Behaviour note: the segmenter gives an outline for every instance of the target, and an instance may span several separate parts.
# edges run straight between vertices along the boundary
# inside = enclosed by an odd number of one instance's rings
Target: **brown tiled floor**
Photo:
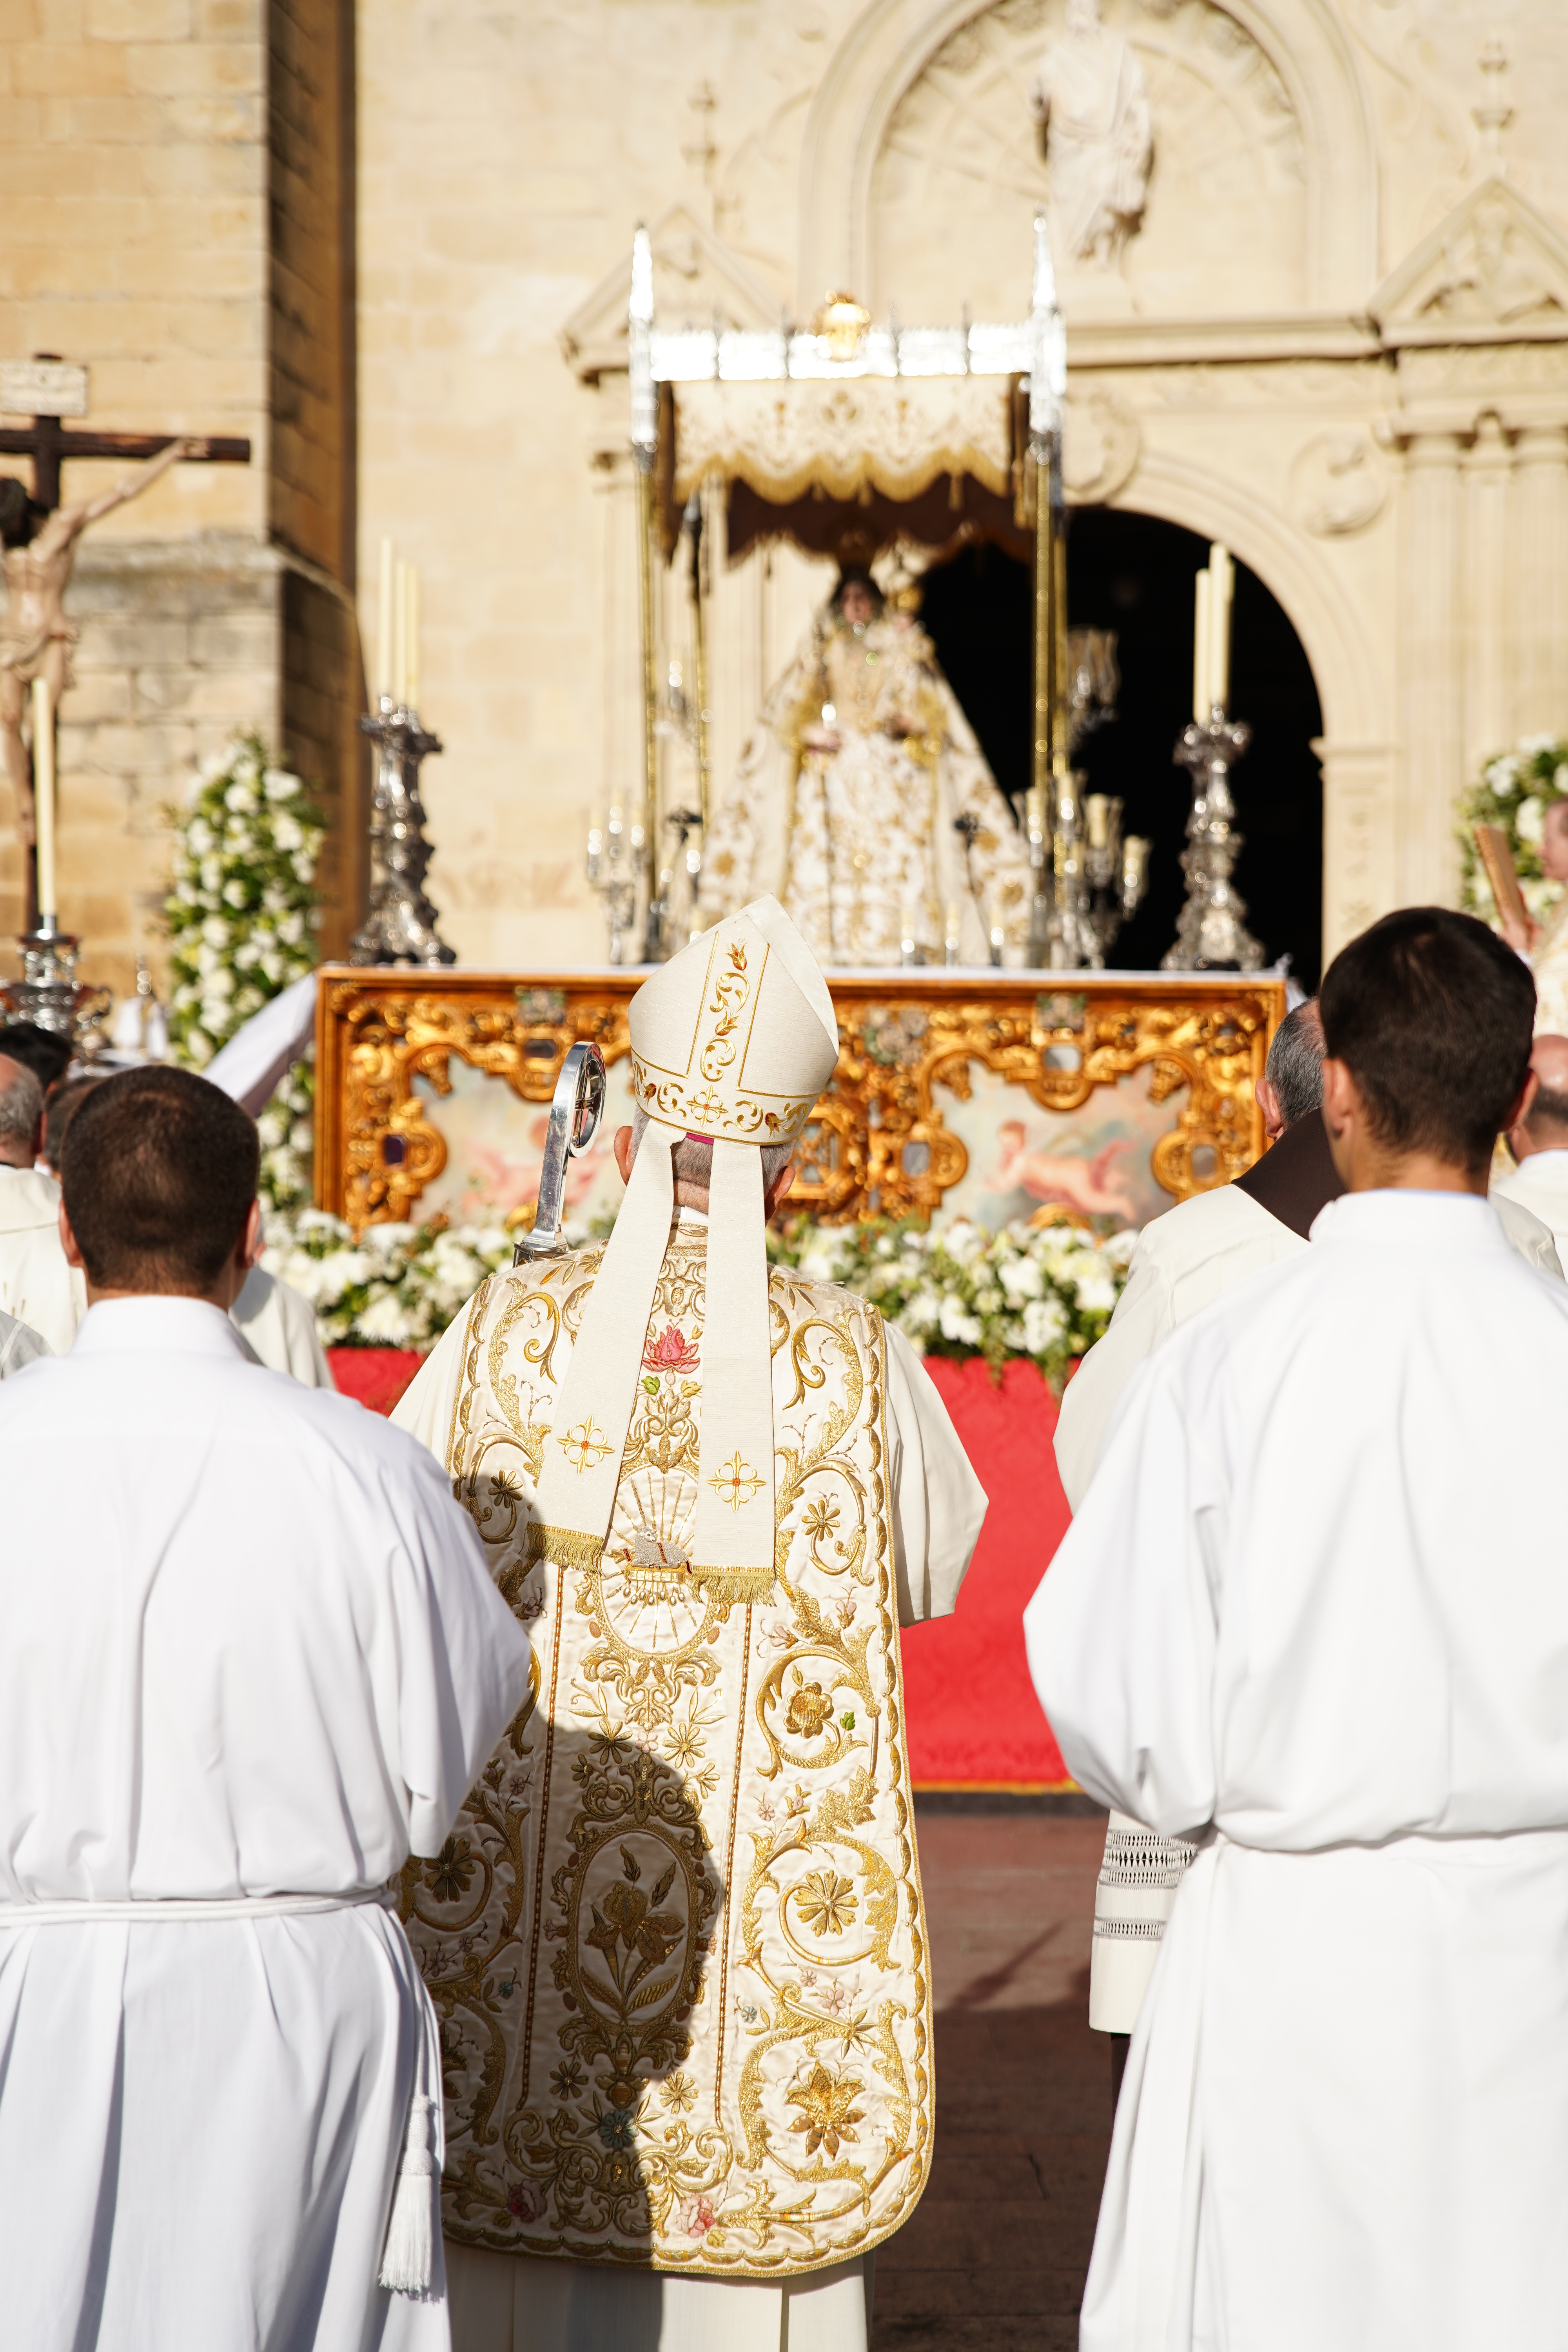
[[[1110,2112],[1109,2043],[1087,2026],[1088,1959],[1094,1886],[1103,1843],[1102,1820],[1036,1814],[930,1813],[919,1813],[919,1846],[931,1932],[936,2006],[936,2137],[932,2177],[914,2219],[879,2252],[873,2352],[1071,2352],[1109,2144]]]

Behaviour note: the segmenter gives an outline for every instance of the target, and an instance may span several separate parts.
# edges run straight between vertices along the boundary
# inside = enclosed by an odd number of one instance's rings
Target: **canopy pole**
[[[634,241],[631,296],[627,311],[632,450],[637,514],[640,644],[643,688],[643,805],[641,857],[646,892],[645,963],[662,961],[665,951],[658,879],[658,715],[657,637],[653,551],[655,469],[658,447],[658,393],[652,372],[653,276],[651,245],[646,227],[638,226]]]
[[[1029,457],[1034,490],[1034,626],[1032,773],[1028,809],[1028,832],[1034,884],[1028,956],[1036,969],[1060,959],[1060,920],[1053,920],[1062,893],[1064,856],[1070,862],[1076,844],[1077,813],[1075,788],[1068,758],[1067,574],[1061,443],[1066,385],[1065,331],[1057,301],[1047,219],[1043,211],[1036,214],[1029,392]]]

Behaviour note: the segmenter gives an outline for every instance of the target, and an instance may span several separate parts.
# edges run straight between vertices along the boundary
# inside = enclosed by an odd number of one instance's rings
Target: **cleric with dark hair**
[[[1560,2343],[1568,2293],[1568,1586],[1555,1483],[1510,1469],[1557,1460],[1568,1378],[1568,1286],[1521,1262],[1485,1192],[1495,1139],[1527,1106],[1534,989],[1524,964],[1477,921],[1440,908],[1391,914],[1340,954],[1322,982],[1323,1121],[1344,1192],[1316,1215],[1310,1247],[1254,1276],[1171,1334],[1126,1398],[1075,1522],[1025,1617],[1031,1671],[1069,1769],[1084,1790],[1161,1836],[1194,1843],[1131,2047],[1079,2337],[1083,2352],[1129,2346],[1462,2347]]]
[[[1409,1170],[1463,1171],[1471,1190],[1483,1192],[1496,1138],[1520,1116],[1529,1076],[1536,992],[1527,966],[1495,933],[1474,918],[1440,907],[1417,907],[1390,913],[1350,943],[1328,968],[1320,997],[1325,1043],[1325,1100],[1331,1137],[1348,1140],[1334,1155],[1349,1182],[1348,1154],[1359,1149],[1370,1169],[1404,1167],[1405,1186],[1415,1181]]]
[[[384,1892],[411,1853],[438,1854],[469,1785],[528,1690],[530,1640],[491,1580],[474,1528],[424,1447],[352,1402],[260,1367],[226,1312],[245,1279],[257,1230],[258,1132],[252,1119],[208,1080],[182,1070],[142,1067],[110,1077],[80,1099],[65,1136],[60,1238],[86,1277],[88,1309],[68,1355],[34,1361],[0,1384],[0,2181],[5,2343],[20,2347],[288,2345],[293,2352],[374,2345],[441,2352],[448,2338],[437,2198],[441,2094],[439,2034],[407,1938]]]
[[[157,1066],[123,1071],[95,1087],[81,1100],[68,1129],[60,1171],[68,1256],[84,1269],[90,1291],[105,1296],[174,1293],[209,1297],[226,1310],[242,1286],[257,1243],[259,1148],[256,1121],[216,1086],[190,1071]]]

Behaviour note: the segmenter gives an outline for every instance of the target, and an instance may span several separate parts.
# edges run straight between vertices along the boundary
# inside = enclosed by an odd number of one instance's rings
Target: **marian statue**
[[[1152,154],[1152,115],[1142,67],[1126,39],[1100,21],[1099,0],[1068,0],[1066,33],[1046,49],[1031,97],[1045,137],[1052,242],[1058,272],[1114,273],[1124,245],[1142,218]]]
[[[767,698],[706,842],[698,903],[709,925],[761,894],[777,895],[823,965],[898,966],[903,940],[911,935],[925,962],[942,963],[947,940],[956,932],[959,962],[983,965],[998,930],[1005,963],[1026,962],[1032,895],[1026,844],[913,612],[919,592],[905,586],[887,604],[868,570],[847,565],[811,633]]]

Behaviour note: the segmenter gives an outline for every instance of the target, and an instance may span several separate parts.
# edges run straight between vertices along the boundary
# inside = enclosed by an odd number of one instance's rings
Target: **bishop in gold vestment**
[[[872,2249],[911,2213],[929,2172],[932,2124],[931,1995],[903,1724],[898,1626],[952,1608],[985,1504],[936,1394],[904,1341],[863,1298],[764,1265],[763,1213],[786,1188],[789,1148],[835,1062],[837,1033],[820,975],[777,904],[763,899],[691,944],[633,1000],[631,1024],[638,1129],[617,1139],[632,1184],[609,1249],[551,1257],[488,1282],[432,1357],[397,1415],[443,1455],[511,1604],[533,1627],[538,1687],[481,1779],[443,1856],[404,1874],[405,1915],[443,2024],[447,2074],[444,2201],[456,2352],[565,2352],[603,2344],[864,2352]]]

